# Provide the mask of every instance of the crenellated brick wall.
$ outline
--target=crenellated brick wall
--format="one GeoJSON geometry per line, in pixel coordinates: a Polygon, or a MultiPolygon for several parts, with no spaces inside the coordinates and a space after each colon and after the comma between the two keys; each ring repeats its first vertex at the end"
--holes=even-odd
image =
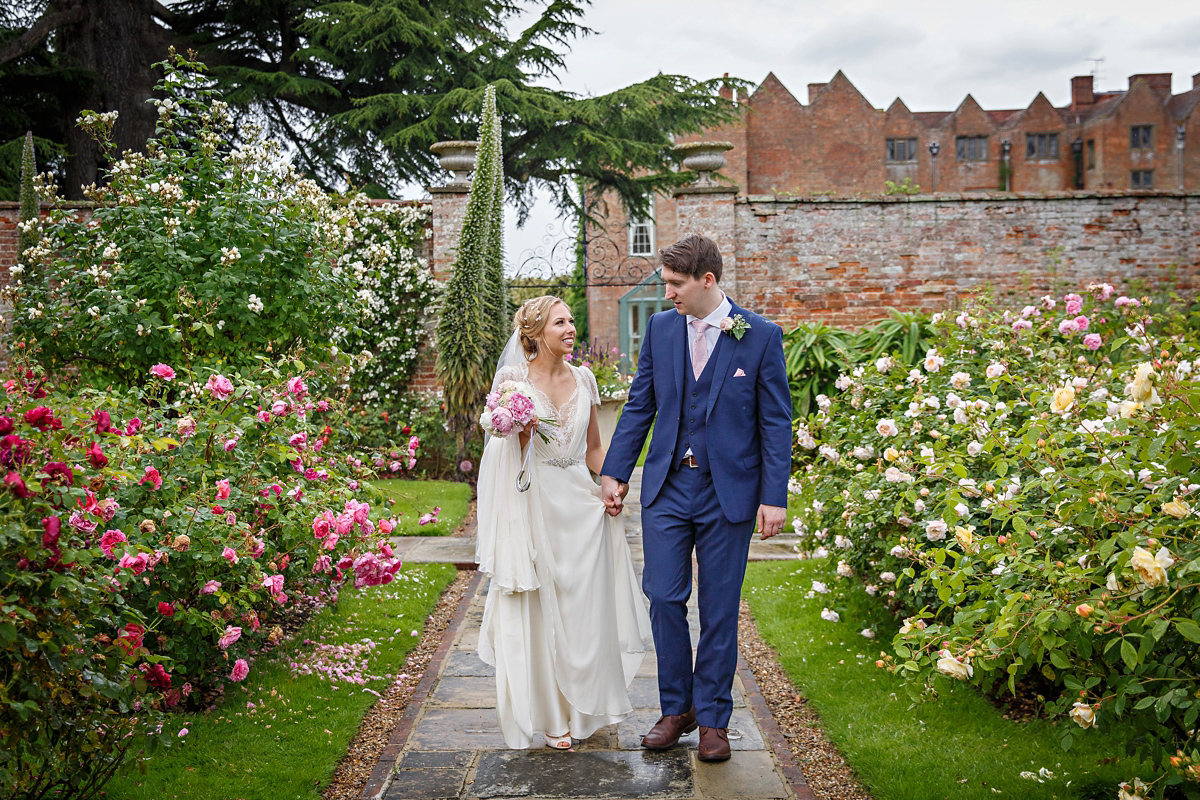
{"type": "MultiPolygon", "coordinates": [[[[843,327],[858,327],[887,315],[886,308],[941,310],[986,287],[1022,297],[1105,281],[1120,287],[1168,285],[1190,292],[1200,288],[1200,193],[1076,193],[1069,194],[952,195],[871,199],[739,197],[734,207],[736,282],[728,291],[738,302],[789,328],[802,321],[819,320],[843,327]]],[[[680,214],[680,233],[701,222],[680,214]]]]}

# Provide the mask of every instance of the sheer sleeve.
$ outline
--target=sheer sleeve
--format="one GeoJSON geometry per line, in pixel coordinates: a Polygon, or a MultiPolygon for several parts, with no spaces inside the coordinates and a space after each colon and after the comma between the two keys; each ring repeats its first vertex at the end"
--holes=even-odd
{"type": "Polygon", "coordinates": [[[501,382],[508,381],[517,381],[524,380],[525,376],[522,372],[521,368],[517,366],[502,366],[496,372],[492,382],[491,390],[495,391],[501,382]]]}
{"type": "Polygon", "coordinates": [[[504,593],[531,591],[540,587],[535,566],[537,556],[532,539],[529,496],[516,490],[516,479],[521,467],[522,451],[516,436],[508,438],[493,437],[486,443],[479,470],[477,511],[476,558],[480,571],[491,578],[504,593]]]}
{"type": "Polygon", "coordinates": [[[594,375],[591,370],[585,367],[579,367],[582,374],[585,387],[591,399],[591,405],[600,405],[600,400],[598,390],[598,386],[594,375]]]}

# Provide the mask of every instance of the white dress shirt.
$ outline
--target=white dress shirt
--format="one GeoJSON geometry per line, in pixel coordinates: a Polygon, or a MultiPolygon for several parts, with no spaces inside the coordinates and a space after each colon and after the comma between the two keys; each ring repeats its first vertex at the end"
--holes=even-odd
{"type": "MultiPolygon", "coordinates": [[[[722,300],[714,310],[707,316],[703,318],[709,325],[704,334],[706,338],[707,350],[710,361],[714,352],[721,333],[719,326],[720,321],[731,314],[732,306],[726,295],[722,291],[722,300]]],[[[699,318],[690,314],[686,316],[687,323],[689,354],[691,351],[697,334],[691,323],[699,318]]]]}

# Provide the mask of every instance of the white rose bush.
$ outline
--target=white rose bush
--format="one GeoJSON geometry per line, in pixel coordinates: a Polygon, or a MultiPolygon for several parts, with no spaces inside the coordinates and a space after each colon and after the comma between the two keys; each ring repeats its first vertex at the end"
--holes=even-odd
{"type": "Polygon", "coordinates": [[[1184,300],[1127,297],[1102,283],[1016,310],[998,307],[985,297],[972,302],[956,318],[936,319],[927,356],[911,371],[850,368],[838,381],[838,394],[802,422],[793,489],[801,553],[828,560],[831,619],[839,596],[866,590],[906,621],[878,664],[907,679],[915,697],[934,696],[941,680],[965,681],[993,694],[1021,691],[1044,699],[1044,712],[1061,718],[1062,742],[1119,724],[1131,731],[1130,747],[1158,770],[1144,777],[1155,790],[1200,790],[1200,543],[1200,388],[1192,367],[1200,352],[1200,326],[1184,300]],[[871,461],[844,457],[867,448],[880,455],[871,461]]]}

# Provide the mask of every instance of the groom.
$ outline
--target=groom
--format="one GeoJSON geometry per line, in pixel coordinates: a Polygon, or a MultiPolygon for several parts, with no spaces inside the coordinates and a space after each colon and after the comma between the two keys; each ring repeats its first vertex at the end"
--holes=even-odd
{"type": "Polygon", "coordinates": [[[652,423],[654,432],[644,467],[641,490],[644,560],[643,588],[650,601],[650,612],[657,653],[661,718],[641,741],[644,747],[661,750],[675,745],[681,736],[700,726],[699,759],[722,762],[730,757],[727,729],[732,709],[732,683],[736,667],[739,603],[750,541],[755,529],[766,539],[780,532],[784,521],[791,446],[791,406],[780,327],[731,303],[719,287],[723,262],[716,244],[704,236],[690,235],[660,252],[666,297],[676,309],[655,314],[648,321],[634,381],[602,469],[602,494],[609,514],[620,514],[630,476],[652,423]],[[698,565],[700,635],[694,667],[686,605],[691,592],[693,549],[698,565]]]}

